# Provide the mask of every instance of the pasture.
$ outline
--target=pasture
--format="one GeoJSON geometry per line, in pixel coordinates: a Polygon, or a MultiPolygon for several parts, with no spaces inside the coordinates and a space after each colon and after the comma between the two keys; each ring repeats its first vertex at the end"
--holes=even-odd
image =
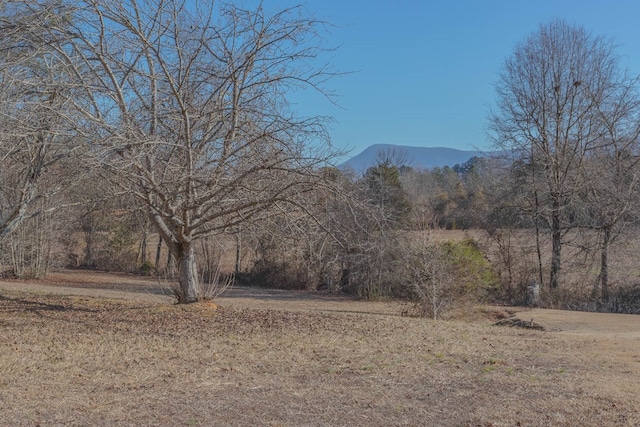
{"type": "Polygon", "coordinates": [[[494,326],[496,320],[512,313],[506,308],[477,308],[457,320],[438,321],[400,316],[397,303],[355,301],[340,296],[237,288],[212,304],[172,305],[169,298],[155,293],[151,279],[102,274],[73,274],[53,276],[50,284],[0,283],[0,395],[2,425],[23,426],[209,426],[213,425],[266,426],[640,426],[640,318],[633,316],[535,310],[518,312],[518,316],[545,326],[546,331],[494,326]]]}

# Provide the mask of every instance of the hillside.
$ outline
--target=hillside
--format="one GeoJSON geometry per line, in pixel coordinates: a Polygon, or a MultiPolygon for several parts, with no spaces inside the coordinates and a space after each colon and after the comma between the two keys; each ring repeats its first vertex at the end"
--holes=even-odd
{"type": "Polygon", "coordinates": [[[418,169],[430,169],[435,167],[452,166],[463,163],[475,156],[485,156],[489,153],[478,151],[465,151],[451,148],[441,147],[416,147],[388,144],[375,144],[370,146],[363,151],[339,165],[340,168],[351,169],[357,172],[362,172],[374,165],[379,161],[381,155],[391,155],[392,159],[400,158],[402,165],[409,166],[418,169]]]}

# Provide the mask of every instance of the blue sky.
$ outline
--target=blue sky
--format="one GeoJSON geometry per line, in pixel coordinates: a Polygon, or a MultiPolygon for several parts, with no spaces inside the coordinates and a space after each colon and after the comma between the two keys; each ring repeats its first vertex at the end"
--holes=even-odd
{"type": "MultiPolygon", "coordinates": [[[[337,148],[352,150],[345,158],[357,154],[371,144],[382,143],[432,147],[442,146],[463,149],[491,149],[486,133],[488,111],[494,100],[494,85],[500,65],[513,51],[515,45],[537,29],[540,24],[556,18],[562,18],[573,24],[581,25],[594,34],[613,38],[623,59],[622,63],[634,74],[640,74],[640,1],[554,0],[425,1],[409,0],[308,0],[304,4],[316,17],[325,19],[335,25],[327,41],[330,45],[341,46],[332,56],[331,62],[338,70],[355,72],[329,82],[329,87],[340,95],[338,108],[319,97],[301,93],[299,109],[306,114],[325,114],[336,118],[331,128],[332,142],[337,148]]],[[[296,1],[278,0],[265,0],[266,5],[294,5],[296,1]]]]}

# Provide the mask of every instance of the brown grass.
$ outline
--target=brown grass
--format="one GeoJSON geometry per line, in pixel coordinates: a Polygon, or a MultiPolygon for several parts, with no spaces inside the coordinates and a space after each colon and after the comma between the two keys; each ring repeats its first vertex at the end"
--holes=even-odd
{"type": "Polygon", "coordinates": [[[23,426],[168,426],[341,426],[639,426],[640,410],[637,395],[640,385],[640,356],[637,338],[571,335],[492,326],[490,320],[446,322],[400,317],[375,306],[370,314],[359,301],[308,299],[299,305],[287,305],[285,292],[255,297],[255,308],[246,294],[219,300],[219,305],[174,306],[163,303],[11,291],[4,291],[0,300],[0,395],[2,425],[23,426]],[[273,309],[279,303],[288,310],[273,309]]]}

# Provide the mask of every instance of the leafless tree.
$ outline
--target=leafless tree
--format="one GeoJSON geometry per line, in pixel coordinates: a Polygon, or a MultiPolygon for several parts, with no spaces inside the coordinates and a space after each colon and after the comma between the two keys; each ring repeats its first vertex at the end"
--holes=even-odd
{"type": "Polygon", "coordinates": [[[416,315],[428,317],[435,319],[441,318],[443,314],[455,300],[460,298],[460,288],[457,284],[457,279],[443,251],[435,244],[426,240],[419,243],[416,248],[407,251],[407,273],[411,298],[415,303],[416,315]]]}
{"type": "Polygon", "coordinates": [[[43,36],[43,31],[39,24],[44,21],[52,23],[61,18],[54,7],[45,5],[39,6],[17,2],[4,4],[0,14],[0,125],[2,129],[0,133],[0,237],[6,236],[18,227],[28,216],[37,214],[43,209],[54,208],[41,200],[66,187],[62,179],[69,164],[69,157],[79,147],[75,123],[70,117],[67,99],[71,91],[64,81],[64,73],[48,48],[49,40],[43,36]],[[42,185],[43,179],[52,174],[57,174],[58,180],[50,179],[46,185],[42,185]]]}
{"type": "Polygon", "coordinates": [[[323,245],[325,257],[338,273],[333,279],[338,288],[365,298],[374,298],[397,295],[404,284],[397,269],[402,267],[401,259],[403,254],[401,238],[406,232],[400,225],[397,206],[405,204],[404,194],[395,174],[398,171],[388,165],[375,168],[380,174],[374,177],[370,170],[360,181],[348,176],[338,177],[334,182],[334,190],[318,216],[327,240],[323,245]],[[391,192],[395,189],[402,194],[397,194],[398,198],[391,203],[381,203],[385,193],[391,192]],[[390,174],[392,182],[386,182],[390,174]],[[377,180],[372,184],[371,179],[377,180]]]}
{"type": "Polygon", "coordinates": [[[497,147],[509,153],[526,164],[529,172],[527,183],[532,188],[528,208],[536,224],[547,228],[551,234],[552,248],[550,271],[550,288],[557,288],[560,281],[562,245],[567,232],[577,225],[572,218],[579,194],[585,189],[590,178],[584,174],[585,161],[595,155],[595,151],[602,145],[606,130],[602,117],[607,114],[607,102],[619,96],[619,87],[624,84],[625,77],[620,68],[613,44],[604,38],[594,36],[582,28],[557,20],[544,25],[515,48],[514,54],[505,61],[497,85],[497,109],[489,118],[497,147]]]}
{"type": "Polygon", "coordinates": [[[331,156],[323,117],[300,117],[289,104],[289,95],[293,89],[308,88],[321,91],[325,80],[333,74],[318,63],[323,49],[319,38],[323,23],[308,17],[303,6],[270,13],[260,6],[254,11],[207,1],[155,0],[105,0],[62,3],[71,17],[69,26],[50,29],[64,36],[65,42],[54,45],[56,54],[63,59],[75,86],[85,92],[69,100],[83,115],[83,124],[93,137],[92,146],[95,160],[122,189],[133,194],[146,205],[153,224],[179,265],[179,302],[193,302],[202,297],[196,266],[196,242],[205,236],[223,232],[245,221],[256,220],[278,208],[281,212],[302,193],[312,190],[318,178],[316,171],[331,156]]]}
{"type": "Polygon", "coordinates": [[[407,232],[398,227],[396,211],[389,206],[379,203],[378,194],[372,194],[370,184],[366,178],[358,179],[335,168],[323,168],[323,183],[312,192],[306,193],[296,209],[288,214],[273,218],[268,228],[260,227],[260,234],[245,227],[245,235],[254,235],[255,263],[249,274],[251,280],[267,285],[295,288],[339,290],[367,298],[373,298],[395,295],[405,285],[397,271],[403,265],[399,261],[403,254],[400,236],[407,232]]]}
{"type": "Polygon", "coordinates": [[[600,252],[600,265],[599,282],[602,299],[606,301],[609,297],[609,248],[616,238],[629,224],[638,219],[640,180],[640,98],[638,94],[638,80],[634,79],[612,87],[611,93],[616,96],[609,96],[600,108],[602,124],[605,130],[600,144],[596,147],[594,155],[585,160],[582,179],[588,183],[582,196],[583,202],[583,220],[588,229],[598,231],[601,237],[598,246],[600,252]]]}

